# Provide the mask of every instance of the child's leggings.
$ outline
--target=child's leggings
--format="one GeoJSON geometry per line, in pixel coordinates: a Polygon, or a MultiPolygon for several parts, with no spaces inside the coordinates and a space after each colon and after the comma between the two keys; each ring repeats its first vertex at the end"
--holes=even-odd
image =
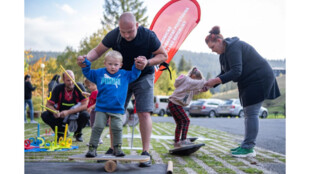
{"type": "Polygon", "coordinates": [[[169,109],[176,123],[175,136],[175,140],[173,141],[178,142],[180,139],[180,135],[182,130],[182,135],[181,140],[185,140],[187,135],[188,130],[190,122],[190,120],[188,116],[186,114],[182,106],[177,105],[169,101],[168,106],[169,109]]]}

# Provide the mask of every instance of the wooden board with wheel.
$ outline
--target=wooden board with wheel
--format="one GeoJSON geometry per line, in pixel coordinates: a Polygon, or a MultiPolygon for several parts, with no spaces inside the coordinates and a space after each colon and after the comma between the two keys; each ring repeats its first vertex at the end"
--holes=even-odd
{"type": "Polygon", "coordinates": [[[195,152],[201,148],[199,147],[205,146],[205,144],[193,144],[195,145],[190,145],[176,148],[169,150],[169,153],[174,155],[187,156],[195,152]]]}
{"type": "Polygon", "coordinates": [[[150,157],[145,155],[128,155],[121,157],[116,157],[112,155],[104,155],[106,154],[97,155],[96,157],[90,158],[85,157],[85,154],[80,154],[76,155],[70,156],[67,158],[70,160],[92,160],[96,161],[100,160],[104,160],[108,161],[104,163],[104,167],[107,172],[114,172],[117,168],[117,161],[129,161],[142,162],[146,162],[150,160],[150,157]]]}

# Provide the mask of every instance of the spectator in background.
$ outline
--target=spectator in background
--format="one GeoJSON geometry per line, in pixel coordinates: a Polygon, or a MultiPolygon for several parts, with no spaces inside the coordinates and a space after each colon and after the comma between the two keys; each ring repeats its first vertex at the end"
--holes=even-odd
{"type": "Polygon", "coordinates": [[[31,77],[30,75],[26,75],[25,78],[25,96],[24,100],[25,98],[24,105],[24,123],[27,123],[27,110],[26,112],[27,104],[28,104],[30,112],[30,116],[31,120],[30,123],[37,123],[34,119],[34,113],[32,99],[32,90],[33,92],[36,88],[37,87],[33,87],[31,83],[31,77]]]}
{"type": "Polygon", "coordinates": [[[48,94],[49,96],[48,97],[52,96],[51,95],[52,90],[59,84],[60,75],[56,74],[57,75],[54,75],[52,79],[48,84],[48,94]]]}
{"type": "MultiPolygon", "coordinates": [[[[50,110],[54,110],[56,113],[50,111],[46,111],[41,114],[41,119],[55,131],[55,126],[58,126],[58,138],[62,137],[64,136],[65,124],[69,123],[69,131],[70,129],[70,122],[65,121],[64,119],[72,115],[77,115],[76,121],[77,125],[76,129],[73,137],[76,138],[76,141],[83,142],[82,134],[82,130],[86,125],[88,121],[89,117],[89,113],[86,111],[87,107],[87,100],[82,94],[79,90],[74,84],[75,83],[71,80],[75,80],[74,72],[70,70],[65,70],[71,77],[71,78],[65,73],[62,74],[62,79],[64,83],[56,86],[52,93],[51,98],[47,101],[46,105],[50,110]]],[[[83,85],[78,83],[77,84],[82,91],[86,91],[83,85]]]]}

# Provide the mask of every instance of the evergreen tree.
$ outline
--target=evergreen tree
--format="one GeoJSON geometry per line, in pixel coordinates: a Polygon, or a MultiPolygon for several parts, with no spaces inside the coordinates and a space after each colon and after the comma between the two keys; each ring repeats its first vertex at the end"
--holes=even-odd
{"type": "Polygon", "coordinates": [[[147,21],[148,17],[145,14],[147,10],[147,7],[143,6],[143,1],[137,0],[105,0],[105,2],[103,6],[104,11],[103,14],[103,20],[101,20],[101,22],[104,27],[105,28],[109,30],[118,26],[118,23],[120,15],[124,12],[130,12],[134,14],[138,23],[143,26],[146,27],[148,26],[147,21]]]}
{"type": "Polygon", "coordinates": [[[178,73],[184,71],[186,71],[186,61],[183,55],[182,56],[178,66],[178,73]]]}

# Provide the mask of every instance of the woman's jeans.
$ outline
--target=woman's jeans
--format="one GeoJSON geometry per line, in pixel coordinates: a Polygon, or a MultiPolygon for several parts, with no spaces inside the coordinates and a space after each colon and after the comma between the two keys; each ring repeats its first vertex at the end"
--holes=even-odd
{"type": "Polygon", "coordinates": [[[261,103],[254,104],[243,108],[244,112],[244,117],[245,117],[244,121],[245,127],[245,134],[244,139],[241,145],[241,147],[247,149],[254,148],[259,129],[259,111],[261,107],[263,102],[259,102],[261,103]]]}
{"type": "Polygon", "coordinates": [[[27,104],[28,104],[30,112],[30,116],[31,120],[34,120],[34,115],[33,106],[32,99],[25,99],[24,106],[24,120],[26,123],[27,119],[27,111],[26,113],[27,104]]]}

